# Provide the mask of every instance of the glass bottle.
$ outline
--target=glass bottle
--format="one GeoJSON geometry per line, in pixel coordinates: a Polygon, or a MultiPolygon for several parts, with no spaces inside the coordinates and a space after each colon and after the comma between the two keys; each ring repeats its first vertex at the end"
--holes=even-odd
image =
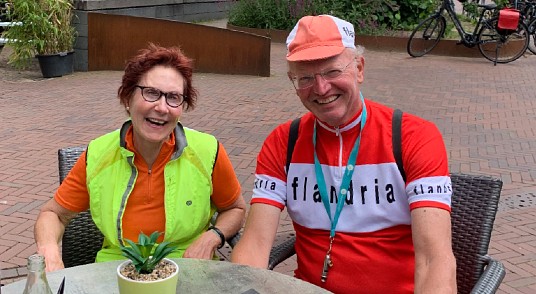
{"type": "Polygon", "coordinates": [[[51,290],[48,283],[45,272],[45,260],[43,255],[35,254],[28,257],[28,267],[27,265],[28,272],[26,284],[23,294],[52,294],[51,290]]]}

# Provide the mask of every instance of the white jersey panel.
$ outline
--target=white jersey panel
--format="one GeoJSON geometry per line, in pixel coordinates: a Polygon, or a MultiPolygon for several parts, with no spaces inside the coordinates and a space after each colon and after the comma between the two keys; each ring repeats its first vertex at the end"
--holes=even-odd
{"type": "Polygon", "coordinates": [[[431,177],[426,177],[420,178],[408,184],[406,188],[407,195],[409,196],[409,202],[413,203],[421,201],[430,201],[439,202],[444,204],[450,207],[451,203],[452,186],[450,177],[446,176],[435,176],[431,177]]]}
{"type": "MultiPolygon", "coordinates": [[[[395,163],[382,163],[357,166],[352,178],[336,230],[340,232],[371,232],[402,224],[406,225],[410,224],[410,215],[408,199],[406,193],[403,188],[404,184],[395,163]]],[[[314,164],[292,163],[289,169],[288,185],[286,191],[287,195],[287,208],[290,216],[297,223],[308,228],[330,230],[331,223],[320,197],[314,168],[314,164]]],[[[334,215],[340,192],[340,175],[344,173],[344,168],[322,165],[332,215],[334,215]]]]}
{"type": "Polygon", "coordinates": [[[262,174],[255,174],[255,180],[252,199],[257,198],[266,199],[274,201],[281,204],[283,206],[285,205],[286,197],[286,183],[282,181],[277,178],[262,174]]]}

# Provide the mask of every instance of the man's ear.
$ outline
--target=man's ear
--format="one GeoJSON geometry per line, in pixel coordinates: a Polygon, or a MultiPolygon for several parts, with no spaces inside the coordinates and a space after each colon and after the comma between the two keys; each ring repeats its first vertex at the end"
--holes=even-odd
{"type": "Polygon", "coordinates": [[[363,56],[359,56],[358,58],[357,56],[357,79],[358,83],[362,83],[364,80],[364,72],[365,60],[363,56]]]}

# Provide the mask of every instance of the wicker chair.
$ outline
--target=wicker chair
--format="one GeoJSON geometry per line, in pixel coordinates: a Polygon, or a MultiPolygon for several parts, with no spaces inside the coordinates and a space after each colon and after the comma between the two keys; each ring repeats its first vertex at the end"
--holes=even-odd
{"type": "MultiPolygon", "coordinates": [[[[503,181],[491,177],[460,174],[452,174],[453,195],[452,202],[452,227],[453,249],[457,262],[457,279],[458,293],[476,293],[480,294],[496,292],[505,275],[505,270],[503,264],[487,255],[490,239],[497,210],[503,181]]],[[[280,263],[295,254],[294,247],[295,236],[272,248],[269,263],[269,269],[272,269],[280,263]]]]}
{"type": "MultiPolygon", "coordinates": [[[[65,267],[71,267],[95,262],[95,258],[97,253],[102,247],[104,237],[93,221],[89,209],[79,214],[70,221],[65,230],[62,240],[62,256],[65,267]]],[[[59,178],[61,184],[86,147],[66,147],[58,150],[59,178]]],[[[227,239],[227,243],[233,248],[240,238],[240,232],[235,235],[227,239]]]]}
{"type": "MultiPolygon", "coordinates": [[[[62,240],[62,257],[65,267],[71,267],[95,262],[95,258],[97,253],[102,247],[104,237],[93,221],[89,210],[80,213],[72,219],[65,229],[62,240]]],[[[69,148],[58,149],[59,179],[61,184],[86,147],[69,147],[69,148]]]]}

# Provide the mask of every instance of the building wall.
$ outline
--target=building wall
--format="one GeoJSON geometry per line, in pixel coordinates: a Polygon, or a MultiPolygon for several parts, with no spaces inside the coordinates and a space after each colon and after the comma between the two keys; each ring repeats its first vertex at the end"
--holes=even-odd
{"type": "Polygon", "coordinates": [[[119,15],[138,16],[152,18],[172,20],[184,22],[198,22],[216,19],[226,18],[232,0],[155,0],[151,1],[141,0],[74,0],[76,18],[74,22],[77,32],[77,36],[74,47],[75,51],[75,71],[88,71],[88,13],[94,12],[119,15]]]}

